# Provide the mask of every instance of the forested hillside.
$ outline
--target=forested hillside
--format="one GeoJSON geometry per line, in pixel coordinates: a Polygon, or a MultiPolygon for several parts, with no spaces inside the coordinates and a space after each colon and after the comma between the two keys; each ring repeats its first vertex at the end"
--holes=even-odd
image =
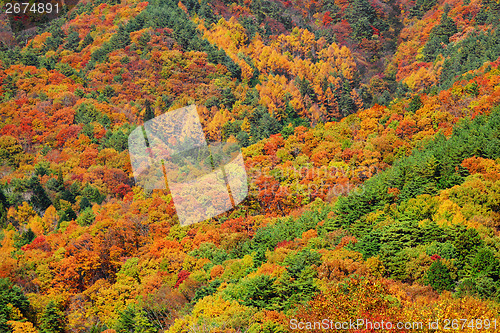
{"type": "MultiPolygon", "coordinates": [[[[183,0],[121,1],[85,0],[69,3],[59,16],[1,16],[0,33],[0,333],[115,332],[322,332],[326,330],[293,327],[292,323],[357,321],[423,322],[423,328],[403,328],[397,332],[443,332],[445,320],[458,324],[461,332],[500,331],[500,2],[496,0],[289,0],[183,0]],[[239,143],[242,148],[249,183],[248,197],[234,209],[204,222],[181,227],[169,190],[147,191],[135,184],[128,149],[128,134],[151,118],[196,103],[207,140],[239,143]],[[439,330],[429,329],[428,322],[440,322],[439,330]]],[[[348,332],[380,332],[361,327],[336,330],[348,332]]]]}

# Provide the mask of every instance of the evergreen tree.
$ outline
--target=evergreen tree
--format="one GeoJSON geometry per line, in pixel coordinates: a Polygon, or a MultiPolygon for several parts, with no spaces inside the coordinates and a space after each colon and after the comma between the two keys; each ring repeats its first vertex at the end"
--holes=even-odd
{"type": "Polygon", "coordinates": [[[243,297],[242,304],[248,306],[252,306],[261,309],[274,309],[278,301],[277,296],[278,296],[274,287],[273,284],[276,278],[265,275],[259,275],[254,278],[248,280],[243,283],[243,288],[241,297],[243,297]]]}
{"type": "Polygon", "coordinates": [[[277,296],[279,300],[274,306],[275,309],[280,310],[288,310],[297,305],[298,304],[305,304],[319,291],[314,281],[317,275],[316,271],[310,267],[306,267],[297,274],[296,278],[292,278],[292,274],[288,271],[284,272],[281,276],[275,288],[277,296]]]}
{"type": "Polygon", "coordinates": [[[32,195],[30,201],[34,208],[40,212],[45,211],[52,203],[45,190],[40,183],[38,176],[34,176],[30,179],[29,186],[32,192],[32,195]]]}
{"type": "Polygon", "coordinates": [[[469,228],[458,233],[455,239],[454,245],[457,249],[458,259],[464,263],[469,255],[475,253],[477,250],[483,243],[476,229],[472,228],[469,228]]]}
{"type": "Polygon", "coordinates": [[[30,227],[28,230],[24,231],[19,235],[21,236],[15,236],[14,239],[14,247],[18,248],[19,249],[23,246],[31,243],[34,239],[36,235],[35,234],[30,227]]]}
{"type": "Polygon", "coordinates": [[[378,232],[372,231],[361,238],[356,244],[356,250],[362,253],[365,259],[374,256],[379,252],[381,245],[380,236],[378,232]]]}
{"type": "Polygon", "coordinates": [[[448,269],[440,260],[436,260],[430,267],[425,279],[427,284],[433,287],[436,291],[441,292],[445,290],[454,290],[454,282],[451,277],[448,269]]]}
{"type": "Polygon", "coordinates": [[[79,50],[82,50],[89,45],[91,45],[94,41],[94,40],[91,34],[89,32],[84,38],[79,47],[79,50]]]}
{"type": "Polygon", "coordinates": [[[420,19],[422,18],[425,13],[426,12],[431,9],[432,9],[433,6],[437,4],[437,0],[417,0],[415,4],[410,10],[410,17],[414,16],[420,19]]]}
{"type": "Polygon", "coordinates": [[[138,47],[142,49],[142,50],[146,50],[147,46],[151,39],[151,37],[150,33],[146,32],[141,35],[141,36],[138,40],[138,47]]]}
{"type": "Polygon", "coordinates": [[[299,90],[303,97],[304,96],[308,96],[312,99],[316,98],[315,97],[314,91],[309,80],[308,81],[305,77],[302,79],[299,78],[301,77],[297,77],[297,81],[299,90]]]}
{"type": "Polygon", "coordinates": [[[486,248],[480,248],[471,262],[471,272],[473,276],[487,276],[492,278],[495,280],[499,280],[500,266],[500,261],[496,258],[494,253],[490,249],[486,248]]]}
{"type": "Polygon", "coordinates": [[[423,52],[427,61],[433,61],[435,57],[442,52],[442,44],[447,45],[451,36],[458,32],[456,24],[448,15],[449,14],[445,11],[441,18],[440,24],[436,26],[431,30],[428,41],[425,45],[423,52]]]}
{"type": "Polygon", "coordinates": [[[119,130],[118,130],[114,132],[109,131],[107,132],[103,142],[103,146],[107,148],[112,148],[119,152],[123,151],[128,148],[127,147],[128,141],[128,137],[126,134],[119,130]]]}
{"type": "Polygon", "coordinates": [[[145,310],[134,305],[129,305],[126,309],[120,312],[118,318],[115,328],[117,333],[154,333],[159,331],[149,319],[145,310]]]}
{"type": "Polygon", "coordinates": [[[82,211],[86,209],[87,208],[91,207],[91,204],[88,198],[84,196],[83,196],[80,201],[80,211],[82,211]]]}
{"type": "Polygon", "coordinates": [[[244,131],[240,131],[236,136],[236,138],[241,146],[244,147],[248,147],[250,144],[250,138],[247,132],[244,131]]]}
{"type": "Polygon", "coordinates": [[[418,94],[416,94],[411,100],[409,105],[408,108],[408,112],[410,112],[414,113],[418,110],[423,106],[423,104],[418,94]]]}
{"type": "Polygon", "coordinates": [[[48,70],[52,70],[56,68],[57,62],[55,54],[54,56],[48,57],[43,57],[39,58],[41,59],[40,65],[48,70]]]}
{"type": "Polygon", "coordinates": [[[338,103],[342,117],[345,117],[353,113],[356,109],[354,101],[352,100],[351,93],[351,88],[349,82],[346,80],[343,81],[342,89],[340,94],[340,98],[338,101],[338,103]]]}
{"type": "Polygon", "coordinates": [[[476,292],[480,297],[484,299],[488,299],[488,298],[497,300],[500,295],[500,283],[489,277],[481,275],[474,280],[475,288],[476,292]]]}
{"type": "Polygon", "coordinates": [[[75,204],[75,195],[68,189],[64,189],[61,194],[60,197],[61,199],[69,202],[73,204],[74,202],[75,204]]]}
{"type": "Polygon", "coordinates": [[[89,202],[94,202],[100,204],[104,198],[105,196],[100,193],[98,189],[89,184],[87,184],[82,190],[82,196],[88,198],[89,202]]]}
{"type": "Polygon", "coordinates": [[[192,301],[195,304],[198,300],[202,299],[207,296],[212,295],[216,292],[218,287],[222,284],[222,280],[218,278],[217,278],[205,286],[203,286],[197,289],[194,297],[192,301]]]}
{"type": "Polygon", "coordinates": [[[9,206],[7,199],[7,198],[4,193],[2,186],[0,184],[0,227],[4,227],[7,219],[7,210],[9,206]]]}
{"type": "Polygon", "coordinates": [[[78,106],[78,107],[75,113],[74,122],[76,124],[88,124],[90,123],[98,120],[101,114],[100,113],[95,107],[94,105],[90,104],[83,103],[78,106]]]}
{"type": "Polygon", "coordinates": [[[58,225],[62,222],[67,221],[75,220],[77,217],[74,211],[70,206],[63,211],[59,220],[58,225]]]}
{"type": "Polygon", "coordinates": [[[150,321],[145,310],[141,309],[136,312],[134,320],[134,332],[141,333],[154,333],[158,332],[158,328],[157,330],[154,325],[150,321]]]}
{"type": "Polygon", "coordinates": [[[29,66],[35,66],[35,67],[39,66],[39,59],[37,55],[30,49],[29,49],[22,53],[21,61],[24,65],[29,66]]]}
{"type": "Polygon", "coordinates": [[[131,43],[130,34],[123,25],[120,25],[117,32],[110,38],[109,42],[104,43],[101,47],[92,53],[91,58],[91,62],[103,62],[107,60],[108,54],[114,50],[122,49],[131,43]]]}
{"type": "Polygon", "coordinates": [[[148,100],[146,100],[145,105],[145,112],[143,117],[143,121],[145,122],[154,118],[155,116],[153,109],[151,107],[151,102],[148,100]]]}
{"type": "Polygon", "coordinates": [[[41,333],[57,333],[61,332],[61,333],[65,332],[65,323],[64,325],[65,320],[63,312],[60,309],[58,305],[55,301],[51,300],[47,305],[42,313],[40,320],[40,325],[41,333]]]}
{"type": "Polygon", "coordinates": [[[110,38],[110,45],[112,49],[113,50],[122,49],[126,47],[131,41],[130,37],[130,33],[128,32],[127,31],[123,25],[120,25],[117,32],[110,38]]]}
{"type": "Polygon", "coordinates": [[[65,43],[64,48],[68,50],[74,51],[78,48],[80,40],[79,35],[77,31],[72,31],[68,36],[65,43]]]}
{"type": "Polygon", "coordinates": [[[22,313],[24,317],[28,317],[28,314],[30,307],[29,301],[22,291],[18,286],[13,284],[9,279],[5,278],[0,278],[0,332],[11,332],[11,327],[7,325],[7,321],[16,319],[15,316],[17,316],[16,309],[22,313]]]}
{"type": "Polygon", "coordinates": [[[135,310],[132,306],[128,306],[126,309],[120,312],[118,318],[117,323],[115,327],[117,333],[124,333],[135,332],[134,325],[135,327],[135,310]]]}
{"type": "Polygon", "coordinates": [[[348,10],[347,17],[350,24],[352,28],[354,38],[360,40],[364,38],[369,38],[373,35],[373,31],[372,26],[377,25],[376,20],[377,20],[376,13],[374,9],[368,0],[354,0],[351,4],[348,10]]]}
{"type": "Polygon", "coordinates": [[[90,207],[88,207],[79,214],[81,215],[77,217],[76,220],[77,223],[82,226],[86,226],[90,225],[94,222],[95,218],[95,215],[90,207]]]}
{"type": "MultiPolygon", "coordinates": [[[[461,75],[467,72],[481,67],[485,62],[497,60],[500,50],[500,27],[486,31],[474,31],[468,34],[466,38],[458,42],[451,44],[444,50],[445,60],[443,67],[443,72],[440,78],[441,88],[449,88],[457,80],[464,79],[461,75]]],[[[471,91],[471,94],[475,95],[479,92],[471,91]]]]}
{"type": "Polygon", "coordinates": [[[312,265],[319,265],[321,262],[320,258],[321,258],[320,254],[314,251],[308,249],[300,252],[293,256],[285,258],[285,263],[288,264],[287,270],[292,278],[298,278],[301,273],[308,267],[312,265]]]}

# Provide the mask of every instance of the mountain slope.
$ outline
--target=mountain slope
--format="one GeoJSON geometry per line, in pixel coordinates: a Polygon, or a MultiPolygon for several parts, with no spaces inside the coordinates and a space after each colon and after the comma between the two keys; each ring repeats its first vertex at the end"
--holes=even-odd
{"type": "Polygon", "coordinates": [[[10,332],[185,332],[197,328],[209,332],[296,332],[292,323],[357,320],[427,323],[443,319],[474,318],[498,325],[500,281],[500,221],[499,108],[500,96],[499,3],[494,1],[269,1],[84,1],[42,29],[24,45],[3,44],[0,50],[0,243],[0,330],[10,332]],[[157,190],[149,193],[134,184],[127,145],[130,132],[153,117],[192,103],[196,103],[207,139],[238,142],[242,147],[249,181],[249,197],[234,210],[198,224],[180,228],[170,192],[157,190]]]}

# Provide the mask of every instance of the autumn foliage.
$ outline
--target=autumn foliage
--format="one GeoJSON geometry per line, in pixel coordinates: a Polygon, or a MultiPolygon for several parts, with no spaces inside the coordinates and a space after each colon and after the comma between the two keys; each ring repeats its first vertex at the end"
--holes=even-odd
{"type": "MultiPolygon", "coordinates": [[[[304,322],[357,320],[428,323],[435,320],[470,318],[500,322],[500,247],[500,174],[499,151],[500,113],[499,4],[494,1],[352,1],[302,0],[280,1],[91,1],[82,2],[16,47],[8,29],[0,27],[0,332],[243,332],[289,332],[292,319],[304,322]],[[247,198],[234,209],[204,222],[181,228],[169,190],[148,191],[135,184],[128,151],[128,135],[138,126],[160,114],[195,103],[208,141],[226,141],[241,144],[249,183],[247,198]]],[[[361,328],[352,332],[372,332],[361,328]]]]}

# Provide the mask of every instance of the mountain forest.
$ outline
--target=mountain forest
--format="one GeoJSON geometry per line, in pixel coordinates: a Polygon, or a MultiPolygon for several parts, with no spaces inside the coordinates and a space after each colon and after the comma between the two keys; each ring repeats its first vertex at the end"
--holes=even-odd
{"type": "MultiPolygon", "coordinates": [[[[6,13],[10,0],[0,0],[0,267],[0,333],[51,333],[68,332],[105,333],[244,332],[381,332],[373,326],[322,328],[315,324],[358,321],[405,323],[392,332],[500,332],[500,0],[151,0],[101,0],[61,1],[58,15],[42,12],[6,13]],[[169,190],[146,190],[135,183],[128,148],[128,135],[145,122],[170,111],[195,103],[207,141],[236,143],[241,147],[248,179],[248,197],[233,209],[203,222],[181,227],[169,190]]],[[[179,172],[189,172],[192,166],[183,166],[179,172]]]]}

